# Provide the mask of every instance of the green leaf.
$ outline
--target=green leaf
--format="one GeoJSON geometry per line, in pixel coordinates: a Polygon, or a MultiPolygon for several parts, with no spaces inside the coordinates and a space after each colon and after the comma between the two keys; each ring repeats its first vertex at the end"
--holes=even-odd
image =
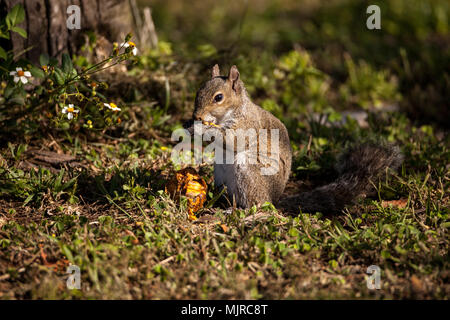
{"type": "Polygon", "coordinates": [[[10,37],[10,34],[11,33],[0,30],[0,38],[8,39],[9,41],[10,37]]]}
{"type": "Polygon", "coordinates": [[[29,195],[26,199],[23,204],[23,206],[25,206],[33,199],[34,195],[35,194],[30,194],[32,195],[29,195]]]}
{"type": "Polygon", "coordinates": [[[41,54],[39,59],[41,67],[42,66],[47,66],[49,63],[49,55],[46,53],[42,53],[44,54],[41,54]]]}
{"type": "Polygon", "coordinates": [[[381,256],[385,259],[387,259],[391,257],[391,256],[390,252],[386,250],[382,250],[381,252],[381,256]]]}
{"type": "Polygon", "coordinates": [[[51,66],[57,66],[58,64],[58,60],[55,58],[52,57],[50,58],[49,59],[48,65],[51,66]]]}
{"type": "Polygon", "coordinates": [[[56,81],[58,84],[59,85],[63,85],[65,82],[65,77],[63,73],[60,68],[55,67],[55,71],[54,73],[56,81]]]}
{"type": "Polygon", "coordinates": [[[44,73],[42,69],[41,71],[41,69],[34,66],[30,69],[30,71],[33,76],[33,77],[38,78],[45,78],[45,74],[44,73]]]}
{"type": "Polygon", "coordinates": [[[70,56],[66,53],[62,55],[62,68],[65,73],[71,73],[73,68],[72,62],[70,56]]]}
{"type": "Polygon", "coordinates": [[[288,232],[290,236],[295,237],[297,237],[299,235],[299,231],[295,228],[290,228],[289,232],[288,232]]]}
{"type": "Polygon", "coordinates": [[[24,92],[23,90],[18,92],[17,92],[13,94],[11,98],[10,97],[9,102],[14,103],[19,105],[23,105],[25,104],[25,100],[23,92],[24,92]]]}
{"type": "Polygon", "coordinates": [[[336,269],[338,266],[338,262],[335,260],[333,259],[329,261],[329,265],[330,265],[332,269],[336,269]]]}
{"type": "Polygon", "coordinates": [[[450,222],[445,222],[441,224],[442,229],[443,228],[445,228],[449,229],[450,227],[450,222]]]}
{"type": "Polygon", "coordinates": [[[12,31],[17,33],[24,38],[27,38],[27,33],[24,29],[20,27],[15,26],[11,28],[11,32],[12,31]]]}
{"type": "Polygon", "coordinates": [[[4,97],[7,99],[9,99],[14,92],[14,87],[10,86],[9,87],[8,85],[4,91],[4,97]]]}
{"type": "Polygon", "coordinates": [[[0,48],[0,58],[1,58],[5,60],[7,59],[7,54],[5,50],[1,47],[0,48]]]}
{"type": "Polygon", "coordinates": [[[72,262],[74,261],[72,253],[70,249],[67,245],[63,244],[61,247],[61,250],[65,256],[66,256],[68,260],[72,262]]]}
{"type": "Polygon", "coordinates": [[[71,187],[76,183],[77,179],[77,177],[75,177],[73,178],[62,185],[61,189],[62,191],[66,190],[71,187]]]}
{"type": "Polygon", "coordinates": [[[34,90],[37,95],[39,95],[43,94],[44,90],[44,87],[39,85],[40,86],[35,87],[35,88],[34,90]]]}
{"type": "Polygon", "coordinates": [[[25,11],[22,5],[20,4],[16,4],[7,15],[6,20],[9,29],[24,21],[25,17],[25,11]]]}
{"type": "Polygon", "coordinates": [[[8,15],[5,20],[6,22],[8,32],[9,31],[11,27],[11,21],[8,17],[8,15]]]}

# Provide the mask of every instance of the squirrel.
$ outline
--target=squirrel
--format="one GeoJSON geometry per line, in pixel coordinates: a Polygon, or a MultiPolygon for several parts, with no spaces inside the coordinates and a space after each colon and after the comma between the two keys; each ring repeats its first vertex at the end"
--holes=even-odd
{"type": "MultiPolygon", "coordinates": [[[[240,77],[240,73],[235,65],[230,68],[228,76],[221,76],[217,63],[212,69],[211,79],[205,82],[197,92],[192,120],[201,122],[210,130],[220,131],[223,135],[226,130],[233,129],[235,133],[240,129],[244,130],[253,129],[257,132],[257,136],[249,139],[246,146],[251,148],[243,150],[247,158],[247,162],[239,161],[239,155],[243,153],[236,149],[234,142],[230,145],[231,139],[220,145],[230,148],[234,158],[233,163],[214,163],[214,180],[216,186],[226,187],[229,198],[240,208],[247,208],[269,202],[275,205],[280,201],[291,172],[292,156],[292,150],[287,129],[281,121],[269,112],[252,102],[240,77]],[[278,136],[278,145],[274,152],[271,148],[273,141],[269,138],[261,139],[260,129],[272,130],[277,128],[278,136]],[[278,170],[272,174],[262,174],[262,169],[267,167],[268,163],[275,161],[278,170]],[[271,151],[269,156],[263,157],[255,153],[263,149],[271,151]],[[251,163],[250,158],[260,160],[251,163]]],[[[346,206],[353,203],[371,189],[371,181],[377,179],[389,168],[396,169],[401,165],[403,158],[397,146],[369,143],[362,143],[346,150],[339,158],[336,165],[339,176],[334,182],[317,188],[311,191],[284,198],[281,202],[290,207],[300,208],[304,212],[338,213],[346,206]]],[[[188,130],[193,133],[192,127],[188,130]]]]}

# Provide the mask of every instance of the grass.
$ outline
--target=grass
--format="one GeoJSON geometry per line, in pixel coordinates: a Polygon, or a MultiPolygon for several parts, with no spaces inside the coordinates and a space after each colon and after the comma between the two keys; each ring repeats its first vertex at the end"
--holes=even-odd
{"type": "MultiPolygon", "coordinates": [[[[400,132],[409,141],[403,145],[406,161],[400,173],[377,184],[378,193],[336,217],[328,217],[318,213],[303,213],[295,217],[285,215],[269,204],[245,211],[237,210],[227,216],[217,204],[201,213],[206,223],[194,223],[187,219],[186,202],[176,205],[163,191],[165,182],[173,169],[167,160],[170,150],[162,150],[150,144],[137,145],[133,138],[119,143],[80,143],[80,167],[66,170],[62,168],[53,172],[46,169],[27,170],[17,169],[28,153],[17,154],[18,146],[2,151],[2,181],[7,181],[15,186],[4,185],[1,203],[0,284],[2,298],[59,298],[218,299],[381,298],[448,298],[448,251],[449,205],[448,140],[438,141],[434,136],[412,126],[409,132],[400,132]],[[67,290],[65,286],[66,268],[70,263],[81,267],[82,290],[67,290]],[[375,264],[381,268],[382,290],[369,290],[366,286],[366,268],[375,264]]],[[[333,171],[331,161],[320,164],[321,170],[296,170],[290,189],[301,188],[304,183],[317,184],[326,182],[316,171],[333,171]]],[[[340,147],[325,150],[314,138],[309,155],[296,152],[296,163],[311,162],[325,153],[336,154],[340,147]]],[[[201,170],[208,182],[212,177],[210,167],[201,170]]],[[[398,116],[400,123],[406,121],[404,117],[398,116]]],[[[394,132],[399,125],[390,127],[394,132]]]]}
{"type": "Polygon", "coordinates": [[[315,0],[298,12],[296,2],[286,0],[283,7],[264,0],[259,10],[249,8],[245,15],[235,6],[199,4],[191,8],[155,1],[153,9],[162,49],[144,53],[139,64],[118,78],[107,74],[111,91],[101,93],[122,102],[122,123],[100,132],[90,131],[75,123],[69,128],[50,128],[45,120],[13,119],[8,115],[0,134],[0,299],[449,299],[449,270],[450,140],[447,129],[437,122],[414,118],[408,110],[417,102],[414,95],[430,94],[433,110],[445,110],[442,80],[449,74],[436,71],[446,53],[423,45],[432,39],[438,43],[445,31],[440,23],[445,4],[438,2],[422,22],[412,26],[414,32],[402,33],[410,17],[422,16],[422,12],[385,6],[388,36],[374,35],[358,29],[348,12],[359,12],[360,6],[350,1],[335,1],[331,7],[315,0]],[[169,161],[172,147],[171,132],[191,116],[195,91],[210,73],[205,70],[217,62],[227,66],[236,63],[253,100],[275,114],[287,125],[294,151],[293,169],[286,193],[300,192],[332,181],[336,174],[333,166],[338,155],[348,143],[376,138],[398,144],[406,158],[400,170],[374,182],[374,193],[335,216],[297,211],[293,216],[269,204],[226,214],[223,200],[215,201],[220,192],[214,187],[212,168],[203,164],[197,168],[209,187],[207,201],[196,222],[189,221],[186,198],[176,204],[163,190],[177,168],[169,161]],[[81,269],[81,289],[68,290],[66,269],[72,263],[81,269]],[[381,271],[381,290],[367,289],[367,267],[378,265],[381,271]],[[342,125],[343,111],[350,110],[368,111],[367,125],[360,125],[350,118],[342,125]],[[183,31],[173,32],[185,17],[196,22],[209,16],[210,10],[217,17],[200,30],[187,22],[183,31]],[[407,53],[412,75],[398,67],[405,63],[405,55],[385,49],[393,45],[407,53]],[[70,159],[39,155],[40,149],[70,155],[70,159]],[[345,21],[335,33],[329,25],[332,21],[345,21]],[[400,105],[397,111],[386,111],[385,105],[400,105]],[[300,26],[296,11],[305,16],[300,26]],[[374,39],[379,40],[375,49],[368,45],[374,39]],[[313,117],[313,112],[322,116],[322,122],[313,117]],[[430,58],[413,60],[419,54],[430,58]],[[381,57],[386,51],[389,57],[385,62],[381,57]],[[240,33],[239,45],[232,45],[240,33]],[[248,24],[256,26],[253,34],[248,24]]]}

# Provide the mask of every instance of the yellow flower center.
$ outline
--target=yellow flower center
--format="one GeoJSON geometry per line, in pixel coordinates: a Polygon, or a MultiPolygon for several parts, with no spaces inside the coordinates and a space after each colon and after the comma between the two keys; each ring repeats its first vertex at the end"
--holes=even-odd
{"type": "Polygon", "coordinates": [[[134,42],[130,41],[128,43],[131,47],[135,47],[136,45],[134,42]]]}
{"type": "Polygon", "coordinates": [[[114,103],[110,103],[111,108],[113,109],[117,109],[118,108],[116,104],[114,103]]]}
{"type": "Polygon", "coordinates": [[[17,71],[17,75],[20,77],[24,76],[24,71],[20,70],[21,71],[17,71]]]}
{"type": "Polygon", "coordinates": [[[72,107],[68,107],[67,111],[71,113],[74,112],[74,108],[72,107]]]}

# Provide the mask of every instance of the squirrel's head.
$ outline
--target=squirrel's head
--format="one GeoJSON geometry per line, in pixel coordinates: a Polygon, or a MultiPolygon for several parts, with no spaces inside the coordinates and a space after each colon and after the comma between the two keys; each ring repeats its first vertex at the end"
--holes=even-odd
{"type": "Polygon", "coordinates": [[[228,76],[220,76],[219,66],[216,64],[212,70],[212,78],[204,84],[198,91],[195,101],[195,107],[193,116],[194,120],[198,120],[210,122],[219,125],[224,124],[233,117],[233,113],[237,110],[242,107],[246,94],[243,82],[239,78],[239,72],[236,66],[233,65],[230,70],[228,76]]]}

